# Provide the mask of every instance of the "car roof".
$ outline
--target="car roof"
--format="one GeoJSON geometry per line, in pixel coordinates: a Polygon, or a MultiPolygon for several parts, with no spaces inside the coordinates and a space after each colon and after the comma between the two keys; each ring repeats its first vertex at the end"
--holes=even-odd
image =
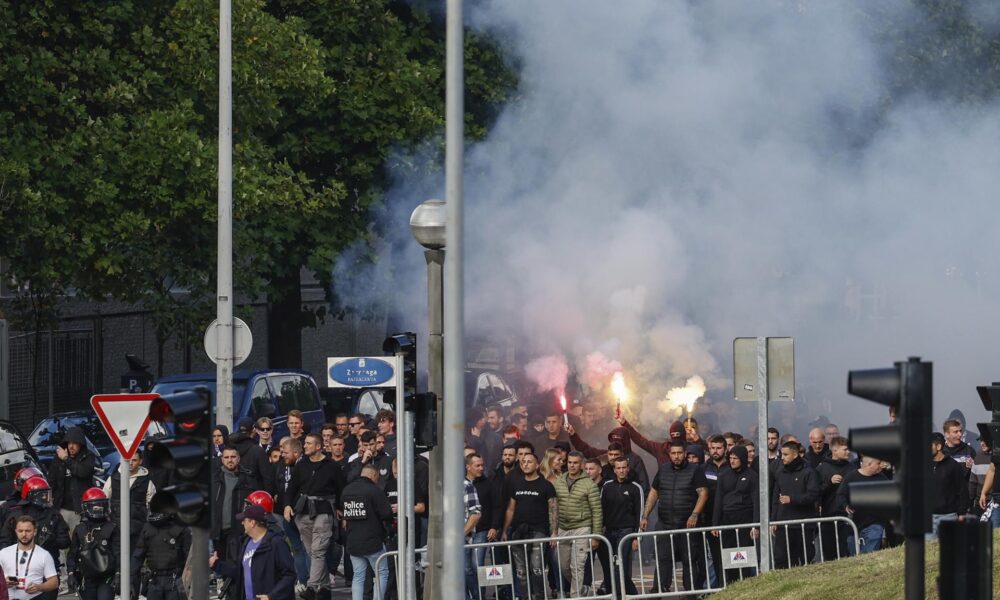
{"type": "MultiPolygon", "coordinates": [[[[257,370],[237,370],[233,372],[233,380],[246,380],[258,375],[295,374],[306,375],[312,377],[311,373],[298,369],[261,369],[257,370]]],[[[216,372],[201,372],[197,373],[188,373],[165,376],[157,379],[157,383],[166,383],[192,381],[214,381],[216,378],[216,372]]]]}

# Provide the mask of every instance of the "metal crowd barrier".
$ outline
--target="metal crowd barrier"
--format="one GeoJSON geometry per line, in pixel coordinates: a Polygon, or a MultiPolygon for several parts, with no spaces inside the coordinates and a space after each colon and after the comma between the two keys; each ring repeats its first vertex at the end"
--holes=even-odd
{"type": "MultiPolygon", "coordinates": [[[[605,536],[594,534],[546,537],[499,542],[465,544],[467,562],[470,558],[474,567],[475,599],[484,600],[522,597],[528,600],[551,600],[557,598],[586,598],[594,600],[613,600],[617,589],[617,580],[610,543],[605,536]],[[583,554],[583,560],[564,565],[564,555],[560,550],[568,550],[570,561],[576,552],[583,554]],[[581,585],[588,568],[591,574],[591,587],[585,591],[581,585]],[[599,588],[598,581],[609,584],[607,594],[598,594],[599,588]],[[520,562],[523,577],[517,576],[515,562],[520,562]],[[609,565],[610,573],[603,573],[602,563],[609,565]],[[598,542],[598,549],[591,547],[594,541],[598,542]],[[574,589],[573,581],[579,583],[574,589]]],[[[378,556],[375,565],[375,574],[383,562],[391,559],[393,567],[398,567],[398,551],[390,551],[378,556]]],[[[376,576],[374,582],[376,598],[380,597],[380,584],[376,576]]],[[[426,554],[426,548],[417,549],[418,556],[426,554]]],[[[422,556],[417,565],[425,565],[422,556]]],[[[467,575],[467,588],[471,574],[471,570],[467,575]]]]}
{"type": "MultiPolygon", "coordinates": [[[[626,577],[628,570],[624,564],[618,564],[618,585],[624,600],[635,600],[710,593],[724,590],[728,584],[758,574],[759,523],[633,533],[625,536],[619,542],[616,556],[622,556],[635,539],[653,538],[653,556],[643,555],[642,544],[632,553],[637,559],[630,578],[626,577]],[[635,593],[629,593],[629,582],[635,586],[635,593]],[[652,558],[652,573],[646,565],[652,558]],[[639,570],[636,578],[635,567],[639,570]]],[[[771,568],[785,568],[802,564],[833,560],[860,553],[860,537],[854,522],[844,516],[770,522],[772,527],[771,568]],[[853,548],[848,546],[848,538],[853,535],[853,548]]]]}

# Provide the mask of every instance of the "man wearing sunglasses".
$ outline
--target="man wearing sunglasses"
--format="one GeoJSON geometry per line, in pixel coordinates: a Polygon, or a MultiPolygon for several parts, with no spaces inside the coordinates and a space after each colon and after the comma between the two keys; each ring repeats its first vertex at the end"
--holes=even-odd
{"type": "Polygon", "coordinates": [[[271,421],[268,417],[261,417],[256,421],[255,428],[256,435],[259,444],[265,455],[269,454],[272,448],[276,445],[273,439],[273,425],[271,421]]]}
{"type": "Polygon", "coordinates": [[[27,600],[44,594],[54,598],[58,587],[58,572],[51,554],[34,543],[37,527],[34,518],[28,515],[20,515],[15,522],[15,531],[17,543],[0,550],[0,566],[5,574],[9,598],[13,600],[27,600]]]}
{"type": "Polygon", "coordinates": [[[350,456],[358,452],[359,444],[359,440],[358,435],[365,426],[367,421],[367,416],[361,413],[357,413],[350,416],[348,420],[348,435],[345,441],[345,453],[350,456]]]}

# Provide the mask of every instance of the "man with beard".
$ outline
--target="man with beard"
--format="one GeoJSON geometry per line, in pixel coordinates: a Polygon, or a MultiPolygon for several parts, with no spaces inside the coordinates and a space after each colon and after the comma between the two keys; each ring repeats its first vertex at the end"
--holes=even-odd
{"type": "Polygon", "coordinates": [[[35,539],[37,528],[35,521],[30,515],[22,515],[15,521],[15,534],[17,542],[0,550],[0,566],[7,579],[7,592],[11,600],[27,600],[33,598],[51,597],[56,593],[58,586],[58,572],[52,555],[43,548],[36,545],[35,539]]]}
{"type": "MultiPolygon", "coordinates": [[[[504,516],[502,540],[528,540],[549,537],[558,529],[558,505],[554,486],[538,473],[538,458],[532,453],[526,453],[520,463],[523,475],[511,487],[511,492],[504,516]]],[[[527,544],[511,550],[517,580],[521,583],[525,598],[540,600],[548,596],[543,578],[543,550],[536,544],[527,544]]],[[[550,542],[549,547],[554,548],[556,542],[550,542]]]]}
{"type": "Polygon", "coordinates": [[[242,509],[246,497],[258,488],[257,482],[249,471],[240,467],[240,456],[236,448],[227,443],[223,448],[219,465],[212,483],[213,502],[212,539],[222,558],[227,560],[234,559],[239,545],[239,540],[243,533],[242,525],[235,517],[242,509]]]}
{"type": "Polygon", "coordinates": [[[284,517],[287,522],[294,519],[310,561],[308,588],[301,594],[305,600],[330,598],[331,586],[326,567],[326,556],[333,532],[337,503],[344,486],[341,471],[322,451],[322,439],[320,434],[310,433],[305,436],[303,447],[305,458],[293,467],[291,478],[284,499],[284,517]]]}
{"type": "Polygon", "coordinates": [[[91,454],[87,448],[85,435],[81,427],[69,427],[60,446],[56,448],[56,456],[48,468],[48,479],[52,489],[54,507],[58,508],[71,533],[80,521],[81,505],[81,498],[84,492],[91,487],[98,464],[97,458],[91,454]]]}
{"type": "MultiPolygon", "coordinates": [[[[282,512],[295,465],[302,460],[302,442],[289,436],[282,439],[279,444],[282,458],[277,471],[277,485],[278,491],[275,504],[276,509],[282,512]]],[[[295,592],[299,594],[305,592],[309,574],[309,560],[298,529],[294,521],[282,519],[282,527],[291,548],[297,579],[295,586],[295,592]]]]}
{"type": "MultiPolygon", "coordinates": [[[[847,474],[855,468],[849,459],[848,439],[837,436],[830,441],[830,454],[816,469],[820,482],[821,497],[820,504],[821,510],[820,517],[848,516],[844,507],[840,502],[839,490],[847,474]]],[[[821,551],[821,561],[828,561],[847,556],[847,540],[849,529],[844,523],[825,522],[820,525],[821,551]]]]}
{"type": "MultiPolygon", "coordinates": [[[[708,441],[708,453],[709,457],[704,466],[705,476],[708,484],[709,498],[705,507],[706,515],[710,518],[714,513],[714,505],[716,498],[717,482],[722,473],[729,470],[728,445],[725,437],[713,434],[708,441]]],[[[721,550],[718,544],[709,539],[709,549],[712,562],[712,567],[709,573],[711,586],[715,587],[721,583],[721,550]]],[[[744,457],[742,464],[747,464],[744,457]]]]}
{"type": "MultiPolygon", "coordinates": [[[[816,503],[820,496],[820,483],[816,472],[808,468],[804,459],[799,454],[800,445],[794,441],[786,441],[781,448],[781,467],[776,471],[773,489],[772,518],[775,521],[816,518],[816,503]]],[[[775,568],[786,568],[808,563],[813,551],[813,540],[816,534],[816,527],[808,525],[781,526],[771,525],[771,534],[775,535],[774,542],[775,568]]]]}
{"type": "MultiPolygon", "coordinates": [[[[60,567],[59,552],[70,547],[70,533],[59,511],[53,507],[50,486],[42,476],[35,476],[28,479],[22,487],[21,499],[10,508],[0,534],[0,546],[5,547],[18,541],[16,530],[19,517],[27,515],[34,519],[36,527],[34,541],[51,555],[57,571],[60,567]]],[[[47,600],[50,595],[53,600],[58,594],[54,591],[45,595],[43,600],[47,600]]]]}
{"type": "MultiPolygon", "coordinates": [[[[648,526],[648,517],[656,508],[663,531],[699,527],[709,498],[708,484],[701,466],[688,463],[686,459],[686,450],[682,440],[678,439],[669,448],[669,462],[661,465],[653,481],[640,524],[640,531],[645,531],[648,526]]],[[[674,564],[679,560],[682,564],[684,589],[692,592],[704,587],[705,561],[701,535],[671,535],[657,538],[657,576],[660,592],[670,591],[671,585],[676,590],[674,564]]]]}
{"type": "Polygon", "coordinates": [[[806,452],[806,460],[810,467],[815,470],[824,460],[830,456],[830,452],[829,447],[826,442],[825,434],[823,429],[816,427],[809,431],[809,446],[806,452]]]}
{"type": "Polygon", "coordinates": [[[769,464],[775,461],[780,461],[780,454],[779,445],[780,433],[775,427],[769,427],[767,431],[767,463],[769,464]]]}
{"type": "Polygon", "coordinates": [[[384,488],[385,482],[390,474],[392,458],[383,452],[377,450],[377,434],[369,430],[361,434],[358,452],[349,459],[345,475],[345,481],[349,483],[360,477],[361,469],[366,465],[371,464],[377,471],[379,475],[375,483],[380,489],[384,488]]]}
{"type": "Polygon", "coordinates": [[[512,443],[508,442],[503,449],[501,453],[501,459],[499,463],[495,465],[492,474],[492,479],[496,480],[499,486],[502,486],[508,475],[513,471],[518,470],[517,461],[517,457],[516,442],[512,443]]]}
{"type": "MultiPolygon", "coordinates": [[[[728,468],[719,473],[713,510],[712,526],[735,525],[759,522],[759,483],[756,472],[746,466],[749,459],[745,446],[736,445],[728,456],[728,468]]],[[[759,529],[748,530],[744,528],[713,531],[711,535],[721,538],[721,547],[730,548],[751,546],[759,535],[759,529]]],[[[724,578],[727,583],[754,575],[755,568],[725,569],[724,578]]]]}
{"type": "Polygon", "coordinates": [[[953,520],[966,513],[969,507],[968,487],[966,481],[966,471],[962,463],[951,459],[945,454],[944,449],[947,439],[940,433],[936,432],[931,435],[931,476],[933,483],[931,487],[931,495],[928,503],[931,507],[933,522],[933,532],[927,535],[927,539],[936,539],[938,533],[939,525],[942,520],[953,520]]]}
{"type": "Polygon", "coordinates": [[[644,490],[649,490],[649,479],[644,463],[632,450],[631,442],[628,431],[625,427],[618,427],[611,430],[608,435],[609,444],[606,451],[589,445],[578,434],[572,425],[567,425],[566,430],[569,435],[570,442],[575,449],[581,452],[588,458],[595,458],[607,453],[608,464],[603,473],[604,479],[608,480],[614,478],[612,465],[614,459],[623,456],[629,461],[631,478],[642,486],[644,490]]]}

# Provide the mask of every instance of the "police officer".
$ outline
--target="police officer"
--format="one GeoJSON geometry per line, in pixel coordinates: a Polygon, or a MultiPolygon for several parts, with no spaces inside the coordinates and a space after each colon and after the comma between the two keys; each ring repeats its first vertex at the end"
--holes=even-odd
{"type": "Polygon", "coordinates": [[[92,487],[84,492],[81,499],[82,520],[73,531],[67,561],[67,571],[75,574],[80,584],[80,595],[83,600],[113,600],[118,583],[116,576],[117,566],[120,562],[120,547],[118,529],[110,517],[109,499],[100,488],[92,487]]]}
{"type": "MultiPolygon", "coordinates": [[[[4,547],[17,543],[15,531],[17,518],[23,515],[28,515],[35,519],[37,532],[34,539],[35,544],[42,547],[52,555],[56,570],[60,568],[59,553],[70,546],[69,530],[59,511],[53,507],[51,489],[44,477],[37,475],[28,479],[22,486],[20,500],[9,509],[0,534],[0,546],[4,547]]],[[[42,593],[40,600],[56,599],[58,590],[42,593]]]]}
{"type": "MultiPolygon", "coordinates": [[[[392,523],[393,515],[390,503],[386,495],[378,486],[379,475],[377,467],[369,462],[362,467],[359,477],[344,488],[342,498],[342,510],[346,525],[346,549],[350,556],[353,567],[352,600],[362,600],[364,593],[364,579],[369,567],[374,571],[378,556],[385,552],[385,541],[387,537],[387,525],[392,523]]],[[[388,578],[388,568],[387,561],[381,561],[376,575],[379,580],[379,588],[382,593],[377,600],[382,600],[387,586],[388,578]]]]}
{"type": "Polygon", "coordinates": [[[131,559],[131,567],[133,580],[138,582],[140,569],[145,561],[149,574],[146,595],[148,600],[178,600],[177,584],[192,542],[191,530],[176,522],[171,516],[162,513],[150,512],[139,534],[136,546],[131,559]]]}

